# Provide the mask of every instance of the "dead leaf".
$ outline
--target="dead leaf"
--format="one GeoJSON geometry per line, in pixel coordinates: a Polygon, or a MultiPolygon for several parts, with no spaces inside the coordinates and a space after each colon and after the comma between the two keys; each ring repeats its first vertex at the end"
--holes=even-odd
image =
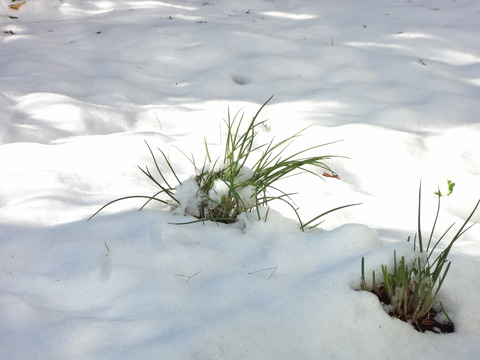
{"type": "Polygon", "coordinates": [[[20,7],[26,3],[26,1],[21,1],[23,2],[16,3],[9,5],[10,8],[14,10],[19,10],[20,7]]]}
{"type": "Polygon", "coordinates": [[[335,178],[340,180],[340,179],[339,175],[335,173],[331,174],[330,174],[326,172],[325,172],[321,175],[325,177],[335,178]]]}

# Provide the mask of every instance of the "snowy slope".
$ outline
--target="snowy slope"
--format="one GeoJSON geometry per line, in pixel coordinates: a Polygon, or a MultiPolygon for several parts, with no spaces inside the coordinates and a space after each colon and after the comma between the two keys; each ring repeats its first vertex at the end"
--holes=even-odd
{"type": "Polygon", "coordinates": [[[443,230],[453,222],[461,223],[480,197],[480,44],[480,3],[474,0],[348,1],[153,1],[28,0],[17,12],[9,8],[10,1],[0,0],[1,27],[0,44],[0,352],[5,359],[394,359],[408,357],[476,359],[480,350],[477,306],[480,293],[477,276],[480,266],[480,228],[474,227],[455,245],[450,273],[440,295],[456,324],[455,334],[417,333],[410,325],[389,317],[373,294],[357,292],[362,255],[371,270],[391,261],[393,250],[410,248],[404,240],[416,230],[418,185],[422,181],[425,230],[432,221],[436,204],[433,192],[450,178],[457,184],[453,195],[444,199],[439,229],[443,230]],[[155,204],[138,213],[141,200],[115,204],[87,223],[86,219],[107,202],[121,196],[152,193],[156,191],[136,167],[152,163],[144,141],[167,152],[183,179],[194,173],[191,165],[179,149],[203,162],[205,136],[212,150],[221,152],[225,133],[221,120],[242,109],[249,118],[270,95],[275,95],[261,116],[269,121],[260,139],[283,138],[307,126],[311,126],[295,146],[304,147],[341,140],[320,150],[345,157],[328,163],[342,178],[323,181],[304,175],[281,183],[285,190],[298,193],[294,199],[305,219],[337,206],[361,201],[362,205],[328,215],[318,231],[299,232],[290,211],[278,203],[267,224],[249,219],[245,227],[209,224],[178,226],[171,223],[186,220],[155,204]]]}

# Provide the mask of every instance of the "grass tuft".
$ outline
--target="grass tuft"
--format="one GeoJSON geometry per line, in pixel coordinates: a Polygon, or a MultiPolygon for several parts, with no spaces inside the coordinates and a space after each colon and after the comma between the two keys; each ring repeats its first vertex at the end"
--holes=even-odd
{"type": "MultiPolygon", "coordinates": [[[[385,304],[388,311],[391,315],[408,322],[412,323],[417,330],[422,331],[432,323],[432,317],[442,312],[453,330],[453,322],[446,311],[442,303],[438,298],[439,292],[445,280],[451,265],[448,256],[454,244],[473,225],[467,225],[480,204],[480,199],[476,204],[471,213],[457,232],[453,235],[448,244],[441,252],[436,251],[439,244],[447,235],[454,225],[449,226],[436,241],[432,243],[439,214],[443,195],[440,191],[436,192],[438,202],[435,218],[428,239],[423,237],[421,226],[421,186],[420,184],[418,202],[417,233],[414,238],[413,248],[415,255],[412,259],[408,260],[403,256],[398,258],[395,250],[393,256],[393,268],[381,264],[381,281],[377,283],[375,279],[375,270],[372,274],[373,282],[368,285],[365,276],[365,268],[364,257],[361,262],[361,290],[369,291],[377,295],[380,300],[385,304]]],[[[449,181],[446,196],[450,195],[453,190],[454,183],[449,181]]],[[[407,242],[412,238],[408,237],[407,242]]]]}
{"type": "Polygon", "coordinates": [[[169,159],[162,150],[158,149],[161,156],[158,161],[147,142],[147,146],[152,158],[154,173],[147,167],[138,169],[160,189],[151,196],[127,196],[109,202],[92,215],[90,219],[96,215],[106,207],[118,201],[135,198],[145,199],[142,209],[153,200],[170,206],[172,210],[182,214],[195,217],[197,220],[180,223],[185,224],[206,221],[225,223],[235,223],[239,215],[246,212],[256,212],[259,220],[266,220],[261,218],[260,208],[269,206],[272,201],[283,201],[293,211],[299,222],[302,229],[317,227],[319,218],[334,211],[357,204],[344,205],[327,211],[306,222],[302,221],[297,208],[292,199],[293,193],[286,192],[278,187],[277,181],[300,174],[309,174],[322,179],[322,174],[338,177],[325,162],[339,156],[329,155],[310,155],[316,150],[332,143],[320,144],[287,154],[288,147],[309,128],[307,127],[282,140],[259,144],[257,138],[258,133],[267,127],[266,120],[259,120],[260,113],[273,97],[270,97],[259,109],[250,121],[245,120],[244,114],[239,111],[232,117],[229,110],[226,122],[226,134],[224,150],[222,155],[214,159],[205,138],[204,140],[205,158],[202,165],[198,166],[194,159],[189,159],[194,167],[195,175],[185,180],[181,181],[169,159]],[[168,183],[166,174],[159,167],[159,161],[164,163],[176,181],[176,184],[168,183]]]}

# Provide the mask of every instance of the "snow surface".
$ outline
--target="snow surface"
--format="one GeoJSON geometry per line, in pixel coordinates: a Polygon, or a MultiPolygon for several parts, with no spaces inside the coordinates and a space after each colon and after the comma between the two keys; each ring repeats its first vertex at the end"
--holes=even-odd
{"type": "Polygon", "coordinates": [[[319,1],[225,0],[102,1],[84,0],[29,0],[17,11],[9,9],[10,0],[0,0],[1,29],[0,40],[0,353],[2,359],[405,359],[479,359],[480,317],[479,311],[480,227],[473,227],[453,248],[451,269],[440,295],[456,326],[455,334],[418,333],[410,325],[388,316],[373,294],[357,291],[362,255],[369,271],[391,261],[393,249],[406,249],[405,238],[416,230],[418,184],[423,181],[425,229],[432,220],[436,204],[433,192],[451,178],[457,185],[453,195],[444,199],[439,229],[462,222],[480,196],[480,42],[480,4],[477,0],[319,1]],[[319,150],[324,154],[347,156],[328,163],[342,178],[323,181],[310,176],[291,177],[280,185],[288,192],[299,192],[295,199],[304,220],[339,205],[360,202],[364,204],[327,215],[321,230],[300,233],[290,211],[278,203],[266,223],[244,217],[244,227],[212,224],[181,226],[170,224],[188,219],[154,204],[138,213],[139,201],[118,202],[87,223],[86,219],[107,202],[121,196],[154,193],[155,189],[136,167],[152,164],[145,142],[166,152],[183,179],[193,174],[192,165],[178,149],[202,162],[205,136],[211,150],[221,152],[226,114],[243,109],[249,118],[270,95],[275,95],[261,116],[269,121],[259,140],[280,139],[311,124],[294,149],[340,140],[319,150]]]}

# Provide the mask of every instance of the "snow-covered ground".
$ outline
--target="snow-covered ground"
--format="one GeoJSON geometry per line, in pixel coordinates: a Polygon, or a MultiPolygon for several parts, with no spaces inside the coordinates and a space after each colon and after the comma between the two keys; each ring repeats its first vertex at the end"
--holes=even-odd
{"type": "Polygon", "coordinates": [[[472,227],[453,248],[451,269],[440,295],[456,326],[453,334],[418,333],[408,324],[388,316],[374,295],[357,291],[362,255],[370,271],[391,262],[393,249],[403,249],[416,227],[418,186],[422,180],[424,229],[432,223],[436,202],[434,192],[450,178],[457,184],[453,194],[443,199],[440,231],[455,221],[459,226],[480,197],[480,3],[476,0],[318,1],[226,0],[104,1],[82,0],[29,0],[17,10],[10,9],[11,0],[0,0],[0,170],[0,353],[2,359],[393,359],[479,359],[480,317],[479,311],[480,227],[472,227]],[[192,166],[179,149],[203,162],[205,136],[211,151],[222,151],[225,129],[221,120],[242,108],[248,118],[273,94],[273,98],[260,117],[269,121],[260,139],[283,138],[307,126],[312,126],[293,146],[303,147],[342,140],[319,150],[323,154],[347,156],[328,162],[341,179],[300,176],[285,181],[281,188],[299,194],[294,198],[305,220],[336,206],[360,202],[364,204],[327,215],[321,229],[300,233],[290,211],[277,204],[267,223],[247,219],[246,227],[211,224],[179,226],[172,223],[186,220],[155,204],[138,213],[141,200],[116,203],[87,223],[86,219],[107,202],[124,195],[149,195],[157,191],[136,167],[152,164],[145,142],[166,152],[183,179],[193,174],[192,166]]]}

